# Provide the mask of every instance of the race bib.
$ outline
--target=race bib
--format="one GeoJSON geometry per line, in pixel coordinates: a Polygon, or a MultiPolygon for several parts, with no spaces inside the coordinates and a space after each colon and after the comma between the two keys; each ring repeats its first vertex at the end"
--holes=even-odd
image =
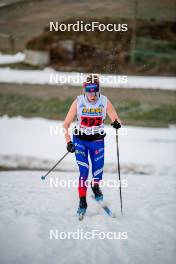
{"type": "Polygon", "coordinates": [[[87,127],[100,126],[102,123],[102,116],[97,117],[81,116],[81,126],[83,127],[87,127]]]}

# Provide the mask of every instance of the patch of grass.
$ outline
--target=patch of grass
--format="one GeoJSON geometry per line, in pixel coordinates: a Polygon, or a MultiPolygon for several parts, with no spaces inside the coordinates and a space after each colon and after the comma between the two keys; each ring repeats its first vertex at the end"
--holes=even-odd
{"type": "Polygon", "coordinates": [[[154,107],[149,107],[148,105],[148,109],[141,111],[134,112],[130,114],[130,119],[137,120],[144,120],[148,121],[152,120],[157,122],[170,123],[176,123],[176,106],[172,105],[161,105],[154,107]]]}
{"type": "MultiPolygon", "coordinates": [[[[20,115],[26,117],[42,117],[52,119],[64,119],[71,104],[74,98],[70,97],[62,101],[57,98],[41,98],[22,95],[0,95],[0,115],[16,116],[20,115]]],[[[159,126],[166,126],[171,123],[176,123],[176,106],[174,105],[154,104],[156,105],[147,104],[143,104],[138,101],[124,101],[122,102],[114,103],[115,107],[119,106],[118,107],[118,111],[123,123],[136,125],[159,126]]]]}
{"type": "Polygon", "coordinates": [[[52,98],[48,99],[25,96],[9,95],[1,95],[0,98],[0,114],[1,116],[5,114],[11,116],[15,116],[19,115],[27,117],[37,117],[37,116],[54,119],[55,118],[63,118],[63,117],[68,110],[71,103],[73,99],[72,98],[68,98],[64,101],[60,101],[59,99],[52,98]]]}
{"type": "Polygon", "coordinates": [[[124,102],[120,102],[114,103],[115,108],[117,108],[120,113],[125,113],[123,114],[128,113],[135,112],[140,108],[140,104],[141,105],[139,101],[122,101],[124,102]]]}
{"type": "Polygon", "coordinates": [[[119,106],[119,112],[121,116],[122,119],[126,120],[126,122],[130,121],[135,122],[139,124],[141,121],[142,125],[145,121],[146,125],[162,126],[165,126],[172,123],[172,124],[176,124],[176,105],[163,105],[165,104],[158,105],[152,106],[154,105],[145,104],[141,104],[139,103],[137,107],[137,105],[132,107],[131,102],[129,105],[130,107],[125,109],[123,106],[119,106]]]}

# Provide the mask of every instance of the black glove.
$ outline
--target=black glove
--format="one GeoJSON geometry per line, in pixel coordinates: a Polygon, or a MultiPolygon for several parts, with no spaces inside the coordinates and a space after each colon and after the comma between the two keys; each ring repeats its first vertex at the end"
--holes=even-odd
{"type": "Polygon", "coordinates": [[[67,150],[72,153],[76,152],[75,151],[75,146],[72,141],[69,141],[67,144],[67,150]]]}
{"type": "Polygon", "coordinates": [[[121,128],[121,124],[116,120],[110,124],[112,125],[110,126],[114,126],[112,127],[118,129],[121,128]]]}

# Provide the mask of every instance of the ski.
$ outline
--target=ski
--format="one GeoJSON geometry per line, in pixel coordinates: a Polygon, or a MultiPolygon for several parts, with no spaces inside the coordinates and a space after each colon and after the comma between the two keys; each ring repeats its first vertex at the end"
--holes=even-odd
{"type": "Polygon", "coordinates": [[[101,207],[106,213],[109,217],[116,218],[116,216],[106,204],[105,206],[101,200],[99,201],[98,202],[92,194],[91,196],[101,207]]]}

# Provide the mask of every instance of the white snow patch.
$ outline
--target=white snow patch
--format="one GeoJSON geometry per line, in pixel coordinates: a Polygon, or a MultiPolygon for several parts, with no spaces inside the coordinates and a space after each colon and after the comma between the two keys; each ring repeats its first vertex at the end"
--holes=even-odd
{"type": "MultiPolygon", "coordinates": [[[[66,153],[66,144],[63,135],[59,133],[51,135],[51,127],[59,131],[60,131],[63,122],[59,121],[49,120],[41,118],[28,118],[18,117],[10,118],[6,116],[0,118],[0,166],[17,167],[42,168],[48,168],[66,153]]],[[[135,173],[150,174],[156,172],[164,175],[170,173],[175,173],[176,169],[175,157],[176,151],[176,128],[148,128],[128,126],[124,128],[127,132],[126,135],[119,135],[120,161],[124,173],[132,172],[135,173]]],[[[107,135],[105,138],[105,170],[115,173],[117,168],[116,145],[116,140],[115,135],[107,135]]],[[[58,167],[58,169],[75,171],[78,168],[74,158],[74,154],[69,154],[58,167]]]]}
{"type": "Polygon", "coordinates": [[[20,52],[18,52],[18,53],[14,55],[8,54],[4,54],[0,53],[0,65],[7,64],[17,63],[22,62],[25,60],[25,54],[20,52]]]}
{"type": "MultiPolygon", "coordinates": [[[[40,84],[40,85],[44,84],[59,85],[63,84],[69,86],[82,86],[82,81],[86,79],[87,73],[84,74],[76,72],[58,72],[53,69],[49,68],[42,70],[22,70],[7,68],[0,68],[0,83],[7,83],[30,84],[40,84]],[[51,74],[58,77],[58,83],[51,82],[51,74]]],[[[172,90],[176,90],[176,77],[148,76],[127,76],[127,81],[121,81],[125,77],[120,75],[116,75],[102,74],[101,76],[103,81],[101,84],[102,87],[123,88],[132,88],[153,89],[172,90]]],[[[2,61],[3,63],[3,58],[2,61]]]]}

